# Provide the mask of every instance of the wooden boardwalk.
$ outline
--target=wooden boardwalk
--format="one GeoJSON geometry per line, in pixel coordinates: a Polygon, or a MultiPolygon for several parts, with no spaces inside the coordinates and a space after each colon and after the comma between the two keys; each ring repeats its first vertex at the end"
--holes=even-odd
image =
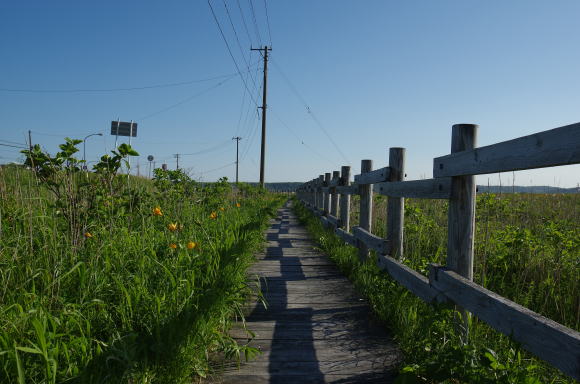
{"type": "MultiPolygon", "coordinates": [[[[249,344],[260,349],[264,353],[239,368],[227,367],[220,381],[229,383],[391,383],[396,375],[396,365],[400,360],[401,354],[385,329],[375,321],[366,302],[357,294],[351,284],[328,258],[315,249],[305,229],[301,227],[287,204],[279,213],[267,232],[267,248],[265,254],[258,256],[259,260],[250,270],[250,274],[260,276],[263,293],[267,302],[267,309],[261,304],[254,304],[247,319],[247,328],[255,333],[255,337],[249,344]]],[[[232,336],[243,342],[247,341],[247,333],[238,328],[232,331],[232,336]]]]}

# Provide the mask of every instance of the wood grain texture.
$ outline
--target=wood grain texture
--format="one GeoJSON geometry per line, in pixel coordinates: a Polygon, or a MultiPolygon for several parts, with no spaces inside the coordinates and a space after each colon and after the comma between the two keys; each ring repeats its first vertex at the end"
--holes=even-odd
{"type": "MultiPolygon", "coordinates": [[[[390,246],[389,254],[393,257],[401,260],[403,256],[403,233],[404,219],[404,198],[391,196],[387,200],[387,225],[386,238],[390,246]]],[[[405,154],[406,152],[404,148],[395,147],[389,149],[389,164],[390,172],[388,181],[392,182],[403,182],[405,174],[405,154]]]]}
{"type": "Polygon", "coordinates": [[[358,226],[352,227],[353,236],[361,242],[366,245],[367,248],[372,249],[376,251],[380,254],[388,254],[391,252],[391,248],[389,242],[385,239],[375,235],[358,226]]]}
{"type": "Polygon", "coordinates": [[[457,304],[466,309],[498,331],[512,338],[522,344],[525,349],[553,365],[562,371],[578,380],[580,376],[580,333],[568,328],[542,316],[476,284],[452,271],[432,263],[429,276],[430,284],[443,293],[457,304]]]}
{"type": "Polygon", "coordinates": [[[356,185],[350,185],[348,186],[337,186],[336,189],[339,194],[344,195],[349,195],[358,194],[358,186],[356,185]]]}
{"type": "Polygon", "coordinates": [[[331,191],[330,214],[334,216],[338,216],[338,200],[339,196],[337,192],[335,187],[339,183],[340,179],[340,172],[338,171],[334,171],[332,177],[331,184],[334,182],[335,186],[331,187],[331,191]]]}
{"type": "Polygon", "coordinates": [[[350,182],[350,166],[342,166],[341,171],[340,185],[341,186],[337,187],[337,192],[340,193],[339,209],[340,219],[340,227],[348,232],[350,229],[350,194],[340,192],[342,188],[349,188],[350,182]]]}
{"type": "Polygon", "coordinates": [[[375,185],[375,191],[380,194],[391,197],[421,198],[428,199],[448,199],[450,196],[451,178],[438,178],[436,179],[414,180],[410,181],[392,182],[388,182],[380,183],[375,185]]]}
{"type": "Polygon", "coordinates": [[[580,122],[562,127],[475,149],[467,150],[440,157],[434,159],[433,172],[434,177],[440,177],[484,174],[547,167],[580,163],[580,122]]]}
{"type": "Polygon", "coordinates": [[[316,250],[305,229],[298,225],[297,219],[286,206],[266,233],[267,247],[263,255],[258,255],[259,261],[248,270],[252,281],[259,281],[260,288],[267,305],[257,301],[248,304],[245,321],[236,325],[230,334],[237,341],[257,348],[264,353],[239,366],[229,363],[223,365],[221,376],[213,382],[232,383],[325,383],[332,382],[355,383],[393,383],[402,355],[386,330],[373,316],[367,303],[327,257],[316,250]]]}
{"type": "Polygon", "coordinates": [[[378,267],[386,272],[394,279],[414,294],[427,303],[440,302],[447,302],[447,298],[439,291],[431,286],[427,277],[422,275],[416,271],[389,256],[379,254],[377,262],[378,267]]]}
{"type": "MultiPolygon", "coordinates": [[[[373,193],[371,185],[364,185],[365,184],[358,186],[360,198],[359,203],[359,227],[371,233],[372,221],[373,193]]],[[[361,174],[363,174],[371,172],[373,168],[372,160],[361,160],[361,174]]],[[[359,256],[361,260],[366,260],[369,256],[369,249],[365,243],[359,243],[359,256]]]]}
{"type": "Polygon", "coordinates": [[[390,174],[390,167],[385,167],[379,169],[368,172],[362,173],[361,169],[361,174],[355,175],[354,180],[359,185],[369,184],[373,184],[388,181],[390,174]]]}
{"type": "Polygon", "coordinates": [[[344,229],[338,228],[335,230],[335,234],[339,237],[344,241],[352,246],[357,247],[358,247],[358,242],[354,235],[350,233],[345,231],[344,229]]]}
{"type": "MultiPolygon", "coordinates": [[[[475,206],[476,188],[474,176],[454,176],[451,180],[451,193],[448,212],[448,244],[446,266],[468,279],[473,280],[474,234],[475,236],[475,206]]],[[[476,147],[478,125],[472,124],[457,124],[452,127],[452,135],[451,152],[453,153],[471,149],[476,147]]]]}

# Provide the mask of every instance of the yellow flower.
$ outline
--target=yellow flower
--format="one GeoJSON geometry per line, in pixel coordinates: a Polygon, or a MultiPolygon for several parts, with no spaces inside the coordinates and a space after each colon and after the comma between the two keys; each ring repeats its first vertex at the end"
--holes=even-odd
{"type": "Polygon", "coordinates": [[[177,223],[169,223],[167,226],[168,229],[173,232],[174,230],[175,232],[178,228],[178,227],[177,223]]]}
{"type": "Polygon", "coordinates": [[[163,216],[163,214],[160,207],[158,206],[156,207],[152,210],[153,215],[156,216],[163,216]]]}
{"type": "Polygon", "coordinates": [[[241,204],[240,203],[236,203],[236,207],[239,208],[241,207],[241,204]]]}
{"type": "Polygon", "coordinates": [[[85,232],[87,233],[84,233],[85,238],[91,238],[94,236],[89,232],[85,232]]]}
{"type": "Polygon", "coordinates": [[[215,212],[211,212],[210,216],[208,216],[212,219],[216,219],[217,217],[217,213],[215,212]]]}
{"type": "Polygon", "coordinates": [[[178,246],[174,243],[170,243],[169,246],[169,248],[174,249],[178,248],[176,247],[178,246]]]}
{"type": "Polygon", "coordinates": [[[226,210],[222,207],[219,208],[220,211],[223,211],[226,210]]]}
{"type": "Polygon", "coordinates": [[[198,244],[195,242],[192,241],[188,242],[186,246],[188,247],[186,248],[190,250],[196,248],[198,244]]]}

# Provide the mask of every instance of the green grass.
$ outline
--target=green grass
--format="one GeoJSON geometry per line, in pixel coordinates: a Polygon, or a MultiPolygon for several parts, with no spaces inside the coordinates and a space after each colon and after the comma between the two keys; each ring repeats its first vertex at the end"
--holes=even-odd
{"type": "MultiPolygon", "coordinates": [[[[234,192],[226,181],[203,187],[189,180],[153,182],[124,175],[116,175],[111,193],[103,193],[94,179],[96,188],[58,201],[45,185],[28,170],[20,167],[1,167],[0,176],[0,383],[57,383],[65,382],[100,383],[143,382],[168,383],[191,382],[192,377],[204,376],[211,372],[211,359],[217,355],[236,360],[247,347],[239,345],[226,334],[231,322],[242,315],[241,307],[253,291],[253,283],[247,280],[245,271],[253,261],[253,253],[263,245],[263,230],[282,202],[282,198],[247,186],[234,192]],[[153,215],[153,208],[161,207],[163,216],[153,215]],[[167,227],[176,222],[178,229],[173,232],[167,227]],[[188,249],[189,242],[195,242],[194,249],[188,249]],[[213,211],[218,218],[210,218],[213,211]]],[[[86,174],[62,174],[62,189],[78,188],[86,174]]]]}
{"type": "MultiPolygon", "coordinates": [[[[361,265],[355,248],[346,245],[331,232],[324,229],[318,220],[300,204],[295,204],[298,215],[321,247],[369,300],[375,312],[393,332],[405,355],[405,362],[398,382],[405,383],[569,383],[574,381],[562,375],[557,370],[529,355],[514,342],[473,318],[470,327],[470,339],[467,345],[462,344],[454,326],[455,312],[449,308],[427,305],[378,269],[372,259],[361,265]]],[[[500,195],[483,194],[478,196],[476,224],[475,281],[490,289],[575,330],[579,328],[580,286],[580,195],[500,195]]],[[[445,263],[447,231],[447,207],[444,201],[411,200],[406,200],[405,237],[405,264],[426,275],[429,262],[445,263]]],[[[385,235],[386,199],[377,195],[373,211],[373,234],[385,235]]],[[[357,222],[357,201],[353,201],[353,223],[357,222]]]]}

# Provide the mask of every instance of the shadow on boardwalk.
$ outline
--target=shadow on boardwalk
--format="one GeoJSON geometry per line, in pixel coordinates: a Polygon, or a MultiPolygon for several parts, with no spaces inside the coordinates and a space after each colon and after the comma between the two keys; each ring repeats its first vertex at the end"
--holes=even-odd
{"type": "Polygon", "coordinates": [[[231,334],[241,342],[249,341],[251,346],[261,349],[262,355],[240,367],[228,367],[221,380],[226,383],[383,383],[392,382],[397,364],[400,360],[400,353],[384,329],[374,321],[367,304],[358,296],[349,282],[325,256],[315,250],[305,231],[287,206],[279,211],[278,217],[267,232],[266,237],[268,244],[265,254],[259,256],[250,273],[260,277],[262,291],[267,302],[267,308],[260,304],[254,304],[246,320],[248,329],[256,334],[251,342],[241,328],[234,329],[231,334]]]}

